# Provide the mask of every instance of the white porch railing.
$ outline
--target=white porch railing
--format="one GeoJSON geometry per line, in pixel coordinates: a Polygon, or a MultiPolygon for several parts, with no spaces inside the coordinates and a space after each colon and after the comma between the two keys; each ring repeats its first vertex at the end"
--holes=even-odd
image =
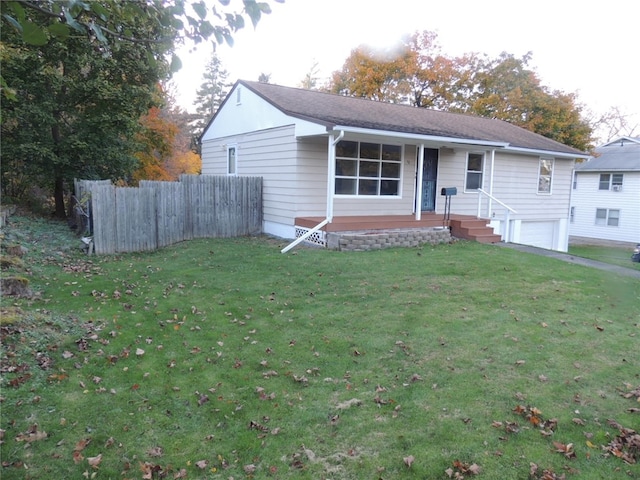
{"type": "Polygon", "coordinates": [[[478,207],[477,214],[478,218],[485,218],[490,219],[494,217],[489,213],[491,208],[491,201],[492,201],[504,207],[505,213],[504,220],[502,221],[501,236],[503,241],[508,243],[511,239],[510,216],[511,213],[517,214],[517,211],[507,205],[492,195],[482,189],[478,189],[478,207]],[[483,196],[487,197],[490,201],[487,202],[487,213],[484,217],[482,214],[482,202],[483,196]]]}

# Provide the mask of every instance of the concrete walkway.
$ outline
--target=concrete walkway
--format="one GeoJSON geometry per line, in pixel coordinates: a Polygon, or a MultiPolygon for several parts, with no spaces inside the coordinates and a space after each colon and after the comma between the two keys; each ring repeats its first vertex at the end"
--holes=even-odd
{"type": "MultiPolygon", "coordinates": [[[[510,243],[505,243],[501,242],[494,245],[496,245],[520,251],[558,259],[566,262],[585,266],[607,271],[621,275],[640,279],[640,270],[610,264],[598,261],[575,256],[570,254],[529,246],[510,243]]],[[[630,252],[629,257],[632,257],[630,252]]]]}

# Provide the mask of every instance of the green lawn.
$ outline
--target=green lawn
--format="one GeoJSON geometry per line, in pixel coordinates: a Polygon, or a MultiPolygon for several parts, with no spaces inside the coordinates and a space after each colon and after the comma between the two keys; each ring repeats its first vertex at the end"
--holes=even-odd
{"type": "Polygon", "coordinates": [[[631,257],[633,252],[633,248],[612,247],[592,245],[570,245],[569,249],[569,253],[576,256],[587,258],[625,267],[640,270],[640,263],[631,261],[631,257]]]}
{"type": "Polygon", "coordinates": [[[262,237],[190,241],[154,253],[99,257],[78,255],[78,242],[61,226],[35,222],[15,217],[9,239],[29,246],[23,271],[41,296],[33,300],[3,298],[3,309],[23,319],[2,326],[2,479],[86,478],[109,479],[209,478],[338,479],[456,478],[519,479],[534,478],[619,479],[640,478],[639,453],[627,428],[640,429],[640,281],[593,269],[497,247],[465,242],[431,247],[348,253],[302,247],[281,255],[283,243],[262,237]]]}

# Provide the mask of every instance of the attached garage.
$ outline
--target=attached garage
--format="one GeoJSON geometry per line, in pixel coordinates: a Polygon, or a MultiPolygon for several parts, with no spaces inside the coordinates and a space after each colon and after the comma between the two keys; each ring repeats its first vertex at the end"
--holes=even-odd
{"type": "Polygon", "coordinates": [[[562,233],[567,228],[566,221],[562,220],[542,221],[527,221],[523,220],[514,222],[513,242],[537,247],[546,249],[566,251],[567,245],[560,245],[562,239],[567,236],[562,233]]]}

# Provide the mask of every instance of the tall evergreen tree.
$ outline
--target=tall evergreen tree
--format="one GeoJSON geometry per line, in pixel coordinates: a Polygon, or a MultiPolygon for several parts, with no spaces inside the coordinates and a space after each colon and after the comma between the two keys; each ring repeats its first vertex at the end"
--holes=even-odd
{"type": "Polygon", "coordinates": [[[194,103],[196,107],[196,121],[194,127],[194,133],[196,137],[200,136],[204,128],[212,117],[217,111],[232,85],[228,81],[228,72],[224,69],[221,61],[214,50],[211,57],[206,66],[203,76],[203,82],[197,91],[194,103]]]}

